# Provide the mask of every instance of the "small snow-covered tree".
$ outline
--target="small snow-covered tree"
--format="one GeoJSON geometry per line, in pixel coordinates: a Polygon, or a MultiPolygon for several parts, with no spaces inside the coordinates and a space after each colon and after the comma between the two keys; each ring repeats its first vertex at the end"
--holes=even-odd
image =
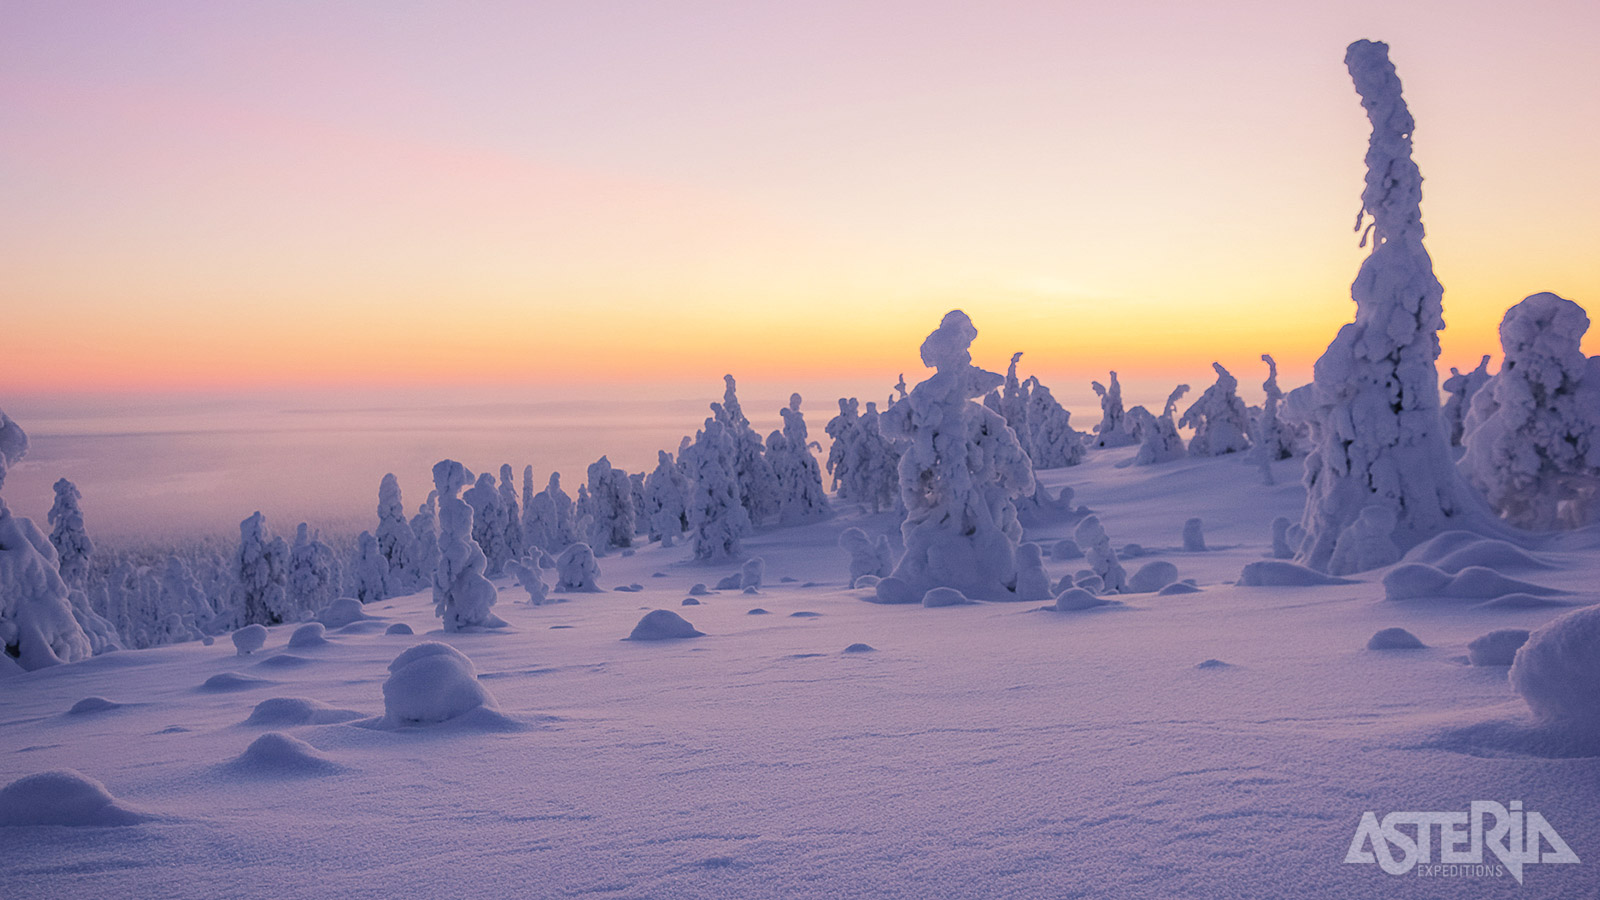
{"type": "Polygon", "coordinates": [[[386,596],[414,590],[430,573],[420,567],[418,557],[419,552],[418,539],[407,518],[398,479],[391,473],[385,475],[380,484],[378,510],[379,519],[375,537],[378,548],[385,561],[388,573],[386,596]]]}
{"type": "Polygon", "coordinates": [[[353,561],[353,594],[364,604],[382,600],[390,596],[388,586],[390,571],[375,536],[365,530],[358,536],[355,557],[353,561]]]}
{"type": "Polygon", "coordinates": [[[667,548],[683,533],[687,523],[687,506],[690,488],[689,482],[671,455],[665,451],[658,451],[658,466],[647,476],[645,488],[649,540],[658,540],[667,548]]]}
{"type": "Polygon", "coordinates": [[[607,457],[603,456],[588,467],[588,495],[590,499],[594,541],[602,548],[631,548],[636,528],[636,517],[630,480],[626,472],[612,467],[607,457]]]}
{"type": "Polygon", "coordinates": [[[1269,366],[1269,374],[1263,386],[1265,396],[1263,406],[1255,419],[1252,431],[1252,439],[1254,452],[1259,460],[1270,462],[1289,458],[1293,455],[1294,443],[1294,431],[1281,417],[1280,408],[1285,396],[1278,384],[1276,362],[1270,354],[1262,354],[1261,359],[1269,366]]]}
{"type": "Polygon", "coordinates": [[[830,437],[830,447],[826,462],[826,468],[831,477],[832,489],[844,497],[849,496],[844,485],[848,470],[849,447],[859,415],[859,405],[856,398],[838,398],[839,414],[829,421],[825,427],[825,433],[830,437]]]}
{"type": "Polygon", "coordinates": [[[579,540],[573,502],[561,487],[559,471],[550,475],[546,488],[535,496],[525,523],[529,533],[535,538],[533,544],[552,554],[558,553],[567,546],[579,540]]]}
{"type": "Polygon", "coordinates": [[[1134,458],[1134,465],[1154,465],[1182,458],[1185,454],[1185,447],[1174,418],[1177,402],[1190,390],[1188,385],[1180,384],[1169,394],[1161,416],[1154,416],[1141,407],[1134,407],[1142,414],[1136,424],[1140,439],[1140,446],[1134,458]]]}
{"type": "Polygon", "coordinates": [[[802,401],[801,394],[792,393],[788,407],[779,411],[783,421],[782,434],[775,433],[768,440],[768,453],[781,489],[779,517],[784,524],[794,524],[827,515],[828,504],[819,466],[811,451],[807,426],[800,408],[802,401]],[[782,438],[775,451],[773,436],[782,438]]]}
{"type": "Polygon", "coordinates": [[[512,558],[508,534],[509,512],[503,505],[500,490],[493,475],[486,472],[478,476],[475,484],[463,493],[462,498],[472,509],[472,538],[485,555],[487,562],[486,576],[497,577],[504,574],[506,562],[512,558]]]}
{"type": "Polygon", "coordinates": [[[1126,419],[1117,372],[1111,370],[1109,388],[1096,381],[1091,382],[1091,387],[1101,400],[1102,420],[1096,427],[1095,447],[1111,448],[1131,445],[1137,442],[1129,423],[1126,419]]]}
{"type": "Polygon", "coordinates": [[[496,589],[484,575],[487,565],[485,554],[473,538],[473,509],[458,495],[469,481],[470,473],[461,463],[451,460],[442,460],[433,467],[433,478],[438,501],[439,545],[439,563],[434,573],[433,590],[436,612],[442,619],[445,631],[454,632],[475,627],[499,627],[505,624],[491,612],[497,598],[496,589]]]}
{"type": "Polygon", "coordinates": [[[738,556],[742,551],[742,536],[751,528],[748,515],[739,500],[731,443],[721,422],[714,417],[706,419],[693,444],[684,451],[693,473],[688,513],[688,520],[695,559],[720,560],[738,556]]]}
{"type": "Polygon", "coordinates": [[[1585,357],[1579,345],[1590,321],[1580,305],[1547,291],[1530,296],[1508,310],[1499,328],[1504,355],[1502,369],[1476,392],[1466,416],[1461,469],[1472,484],[1484,493],[1493,509],[1514,525],[1539,530],[1578,527],[1592,523],[1600,493],[1600,357],[1585,357]]]}
{"type": "Polygon", "coordinates": [[[1027,384],[1027,420],[1031,433],[1031,452],[1035,470],[1079,465],[1087,453],[1083,434],[1073,429],[1070,423],[1071,413],[1057,402],[1049,389],[1035,377],[1029,377],[1027,384]]]}
{"type": "MultiPolygon", "coordinates": [[[[61,578],[56,550],[31,520],[13,515],[0,498],[0,647],[24,669],[33,670],[90,656],[95,650],[74,613],[68,586],[61,578]]],[[[30,442],[22,428],[0,411],[0,488],[4,484],[7,467],[23,460],[30,442]]]]}
{"type": "Polygon", "coordinates": [[[754,431],[743,412],[736,395],[736,384],[732,375],[725,375],[725,391],[723,403],[710,405],[714,414],[724,427],[726,438],[732,449],[732,459],[741,502],[752,524],[760,524],[775,516],[779,510],[780,490],[776,476],[764,454],[765,445],[759,434],[754,431]]]}
{"type": "Polygon", "coordinates": [[[502,464],[499,473],[499,483],[500,501],[506,524],[505,531],[508,559],[521,559],[528,555],[528,549],[522,525],[522,517],[513,477],[513,470],[509,464],[502,464]]]}
{"type": "Polygon", "coordinates": [[[202,635],[219,633],[224,627],[217,621],[218,613],[188,565],[177,554],[168,557],[161,576],[163,606],[168,609],[181,610],[185,623],[202,635]]]}
{"type": "Polygon", "coordinates": [[[333,549],[316,535],[312,534],[307,523],[301,523],[297,526],[295,539],[289,550],[286,579],[286,589],[295,608],[313,611],[319,611],[339,595],[340,573],[333,549]]]}
{"type": "Polygon", "coordinates": [[[1018,379],[1017,366],[1024,353],[1016,351],[1011,358],[999,400],[999,412],[1012,429],[1024,451],[1036,463],[1037,452],[1033,444],[1033,431],[1029,418],[1029,396],[1027,384],[1018,379]]]}
{"type": "Polygon", "coordinates": [[[83,590],[87,587],[88,561],[94,550],[94,545],[86,531],[83,514],[80,506],[81,494],[73,482],[63,478],[54,483],[54,502],[47,516],[47,522],[53,527],[49,537],[59,556],[59,573],[70,589],[83,590]]]}
{"type": "Polygon", "coordinates": [[[1191,427],[1196,430],[1188,445],[1189,455],[1195,457],[1217,456],[1249,449],[1249,416],[1245,405],[1237,393],[1237,381],[1219,362],[1212,365],[1218,379],[1184,413],[1178,423],[1180,427],[1191,427]]]}
{"type": "Polygon", "coordinates": [[[297,620],[300,609],[290,602],[286,590],[289,545],[280,537],[273,536],[263,515],[258,511],[240,523],[241,540],[235,558],[236,593],[234,607],[238,612],[240,625],[258,624],[273,625],[297,620]]]}
{"type": "MultiPolygon", "coordinates": [[[[1401,86],[1384,44],[1362,40],[1349,46],[1345,60],[1372,126],[1362,207],[1372,215],[1372,251],[1362,264],[1351,291],[1357,307],[1355,321],[1344,326],[1315,365],[1313,382],[1303,402],[1298,389],[1289,396],[1296,416],[1304,412],[1311,427],[1311,451],[1305,464],[1307,496],[1297,562],[1335,575],[1355,571],[1331,565],[1340,537],[1374,503],[1394,512],[1391,538],[1401,553],[1441,531],[1486,520],[1487,515],[1455,469],[1440,408],[1436,360],[1439,354],[1438,331],[1443,327],[1441,289],[1424,246],[1420,209],[1421,175],[1410,155],[1414,122],[1401,95],[1401,86]]],[[[1361,529],[1389,518],[1368,516],[1361,529]]]]}
{"type": "Polygon", "coordinates": [[[1450,442],[1452,446],[1462,446],[1465,427],[1465,417],[1471,406],[1472,397],[1490,378],[1487,368],[1491,358],[1489,354],[1484,354],[1476,368],[1467,373],[1462,373],[1455,367],[1451,367],[1451,376],[1444,379],[1441,387],[1449,395],[1443,406],[1443,414],[1450,431],[1450,442]]]}
{"type": "Polygon", "coordinates": [[[427,582],[431,584],[432,574],[438,568],[439,550],[437,506],[437,492],[430,491],[427,501],[419,506],[418,513],[410,520],[410,528],[416,539],[417,556],[416,561],[416,569],[419,573],[425,573],[427,582]]]}
{"type": "Polygon", "coordinates": [[[899,602],[919,599],[935,587],[952,587],[974,599],[1011,599],[1016,579],[1015,553],[1022,533],[1013,500],[1034,493],[1034,479],[1030,461],[1013,433],[1001,417],[974,400],[1004,381],[999,375],[972,365],[969,349],[978,332],[964,312],[949,311],[920,347],[921,358],[935,373],[912,389],[909,396],[881,416],[880,425],[886,436],[905,446],[899,465],[899,487],[907,518],[902,525],[905,551],[889,577],[877,587],[880,599],[899,602]]]}
{"type": "Polygon", "coordinates": [[[869,507],[874,513],[893,508],[898,498],[901,449],[883,433],[883,416],[879,413],[875,402],[868,402],[864,413],[855,422],[849,445],[849,458],[846,470],[846,489],[841,490],[840,494],[869,507]]]}

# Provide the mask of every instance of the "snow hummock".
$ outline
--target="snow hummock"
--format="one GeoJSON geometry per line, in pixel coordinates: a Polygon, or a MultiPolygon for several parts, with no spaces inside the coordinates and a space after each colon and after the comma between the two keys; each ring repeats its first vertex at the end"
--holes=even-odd
{"type": "Polygon", "coordinates": [[[1496,629],[1475,639],[1467,644],[1469,663],[1474,666],[1509,666],[1513,663],[1516,653],[1528,641],[1530,634],[1528,629],[1496,629]]]}
{"type": "Polygon", "coordinates": [[[317,613],[316,620],[326,628],[339,628],[356,622],[374,618],[365,612],[363,605],[359,600],[349,597],[341,597],[331,601],[317,613]]]}
{"type": "Polygon", "coordinates": [[[305,741],[283,732],[269,731],[260,735],[237,757],[223,768],[236,775],[277,777],[290,776],[311,776],[336,774],[345,768],[305,741]]]}
{"type": "Polygon", "coordinates": [[[1563,615],[1534,630],[1516,654],[1509,675],[1511,685],[1541,720],[1568,726],[1590,737],[1600,737],[1600,606],[1589,606],[1563,615]]]}
{"type": "Polygon", "coordinates": [[[1369,640],[1366,645],[1367,650],[1398,650],[1421,649],[1425,646],[1415,635],[1403,628],[1397,627],[1389,627],[1376,632],[1369,640]]]}
{"type": "Polygon", "coordinates": [[[275,697],[258,702],[244,724],[255,726],[284,726],[310,724],[326,724],[344,722],[359,718],[363,714],[353,710],[341,709],[313,699],[298,697],[275,697]]]}
{"type": "Polygon", "coordinates": [[[1266,560],[1248,564],[1242,569],[1239,584],[1245,586],[1256,586],[1301,587],[1308,586],[1353,584],[1352,580],[1325,575],[1315,570],[1284,561],[1266,560]]]}
{"type": "Polygon", "coordinates": [[[325,626],[319,622],[310,622],[297,627],[288,640],[287,645],[288,649],[310,649],[328,646],[330,643],[325,636],[326,630],[325,626]]]}
{"type": "Polygon", "coordinates": [[[1177,581],[1178,573],[1177,567],[1170,562],[1159,560],[1147,563],[1139,568],[1127,581],[1125,589],[1127,593],[1154,593],[1177,581]]]}
{"type": "Polygon", "coordinates": [[[37,773],[15,780],[0,790],[0,826],[66,826],[89,827],[127,826],[149,820],[149,816],[119,802],[102,783],[73,769],[63,769],[37,773]]]}
{"type": "Polygon", "coordinates": [[[1440,597],[1484,600],[1515,594],[1525,594],[1535,596],[1559,596],[1563,591],[1506,577],[1491,569],[1479,566],[1466,567],[1453,574],[1423,563],[1407,563],[1395,567],[1383,577],[1385,598],[1392,601],[1440,597]]]}
{"type": "Polygon", "coordinates": [[[656,609],[643,616],[625,640],[640,641],[653,641],[692,638],[705,635],[680,615],[670,610],[656,609]]]}
{"type": "Polygon", "coordinates": [[[476,670],[471,660],[454,647],[438,641],[425,641],[405,650],[388,665],[390,675],[382,686],[385,708],[384,724],[391,727],[436,724],[451,720],[480,708],[497,709],[494,699],[478,680],[476,670]]]}
{"type": "Polygon", "coordinates": [[[251,624],[237,630],[232,634],[231,639],[237,651],[237,655],[244,656],[262,648],[265,644],[268,634],[266,627],[260,624],[251,624]]]}

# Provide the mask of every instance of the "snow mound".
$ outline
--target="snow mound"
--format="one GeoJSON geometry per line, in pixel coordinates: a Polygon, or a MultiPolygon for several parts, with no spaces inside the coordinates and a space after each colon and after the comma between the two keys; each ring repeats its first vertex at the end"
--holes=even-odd
{"type": "Polygon", "coordinates": [[[1569,726],[1589,736],[1600,737],[1600,606],[1590,606],[1555,618],[1531,633],[1527,641],[1516,653],[1509,675],[1511,686],[1522,696],[1536,716],[1547,722],[1569,726]]]}
{"type": "Polygon", "coordinates": [[[1520,592],[1503,595],[1472,605],[1477,609],[1519,610],[1574,606],[1573,602],[1546,595],[1536,595],[1520,592]]]}
{"type": "Polygon", "coordinates": [[[124,707],[126,704],[116,702],[100,696],[90,696],[77,701],[68,711],[67,715],[80,715],[112,710],[124,707]]]}
{"type": "Polygon", "coordinates": [[[385,632],[386,635],[410,635],[414,634],[413,629],[407,624],[402,622],[393,624],[388,627],[385,632]]]}
{"type": "Polygon", "coordinates": [[[236,648],[238,655],[247,655],[263,647],[268,633],[266,627],[260,624],[252,624],[235,631],[232,635],[232,641],[236,648]]]}
{"type": "Polygon", "coordinates": [[[1326,575],[1311,569],[1290,562],[1278,560],[1265,560],[1247,564],[1243,569],[1238,585],[1264,587],[1268,586],[1287,587],[1352,584],[1357,583],[1349,579],[1326,575]]]}
{"type": "Polygon", "coordinates": [[[283,653],[265,659],[258,663],[258,666],[270,668],[294,668],[310,664],[312,662],[309,658],[283,653]]]}
{"type": "Polygon", "coordinates": [[[1516,653],[1529,640],[1530,632],[1524,629],[1500,629],[1488,633],[1473,640],[1468,644],[1468,655],[1470,664],[1474,666],[1509,666],[1513,663],[1516,653]]]}
{"type": "Polygon", "coordinates": [[[790,618],[815,618],[820,617],[824,614],[818,612],[803,610],[790,613],[790,618]]]}
{"type": "Polygon", "coordinates": [[[133,825],[151,818],[118,802],[101,782],[69,768],[39,773],[21,778],[0,789],[0,826],[19,826],[42,825],[99,827],[133,825]]]}
{"type": "Polygon", "coordinates": [[[1484,539],[1469,543],[1433,562],[1438,569],[1454,574],[1472,565],[1497,570],[1532,569],[1543,570],[1555,568],[1551,564],[1537,558],[1516,545],[1498,539],[1484,539]]]}
{"type": "Polygon", "coordinates": [[[1070,560],[1083,558],[1085,554],[1076,541],[1069,539],[1063,539],[1056,542],[1051,549],[1051,558],[1058,560],[1070,560]]]}
{"type": "Polygon", "coordinates": [[[704,632],[697,630],[690,623],[677,613],[669,610],[659,609],[651,611],[641,618],[626,640],[639,641],[655,641],[691,638],[703,636],[704,632]]]}
{"type": "Polygon", "coordinates": [[[359,600],[351,597],[342,597],[330,601],[317,615],[315,620],[327,628],[339,628],[360,621],[373,618],[364,612],[363,606],[359,600]]]}
{"type": "Polygon", "coordinates": [[[343,771],[344,767],[330,759],[308,743],[282,732],[269,731],[259,736],[236,758],[225,767],[235,774],[257,776],[309,776],[328,775],[343,771]]]}
{"type": "Polygon", "coordinates": [[[337,708],[317,700],[295,697],[275,697],[259,702],[243,724],[258,726],[281,726],[311,724],[331,724],[349,721],[361,717],[361,713],[351,710],[337,708]]]}
{"type": "Polygon", "coordinates": [[[1386,599],[1394,601],[1439,597],[1480,600],[1497,598],[1516,593],[1538,596],[1554,596],[1565,592],[1505,577],[1490,569],[1479,566],[1469,566],[1453,574],[1423,563],[1408,563],[1396,567],[1384,576],[1383,581],[1386,599]]]}
{"type": "Polygon", "coordinates": [[[199,691],[213,693],[227,693],[252,689],[274,683],[269,680],[243,674],[231,672],[224,672],[210,677],[200,686],[199,691]]]}
{"type": "Polygon", "coordinates": [[[1053,606],[1045,608],[1065,612],[1078,611],[1107,606],[1121,605],[1119,602],[1100,597],[1084,589],[1075,587],[1065,590],[1058,595],[1053,606]]]}
{"type": "Polygon", "coordinates": [[[857,642],[851,644],[845,648],[843,652],[848,653],[863,653],[876,652],[876,648],[866,643],[857,642]]]}
{"type": "Polygon", "coordinates": [[[492,709],[498,705],[478,680],[475,668],[470,659],[450,645],[435,641],[428,641],[416,645],[399,654],[389,665],[390,676],[383,684],[385,707],[384,723],[392,727],[443,723],[482,707],[492,709]]]}
{"type": "Polygon", "coordinates": [[[960,590],[948,587],[936,587],[930,589],[923,594],[921,602],[924,607],[929,608],[954,606],[967,604],[971,602],[960,590]]]}
{"type": "Polygon", "coordinates": [[[1391,627],[1376,632],[1367,643],[1366,648],[1370,650],[1399,650],[1420,649],[1425,646],[1417,637],[1407,630],[1397,627],[1391,627]]]}
{"type": "Polygon", "coordinates": [[[921,596],[916,593],[907,582],[895,576],[888,576],[883,578],[876,584],[874,594],[868,599],[878,603],[889,604],[906,604],[920,602],[921,596]]]}
{"type": "Polygon", "coordinates": [[[691,596],[702,596],[707,595],[711,592],[705,583],[695,583],[690,588],[688,592],[691,596]]]}
{"type": "Polygon", "coordinates": [[[851,586],[856,589],[871,588],[875,588],[882,580],[881,576],[870,574],[864,574],[854,579],[851,586]]]}
{"type": "Polygon", "coordinates": [[[1231,664],[1215,658],[1211,658],[1196,664],[1195,668],[1204,670],[1209,669],[1213,669],[1232,668],[1231,664]]]}
{"type": "Polygon", "coordinates": [[[1163,587],[1157,592],[1158,596],[1169,596],[1198,593],[1201,592],[1201,588],[1187,582],[1180,581],[1169,584],[1163,587]]]}
{"type": "Polygon", "coordinates": [[[753,608],[747,611],[746,615],[766,615],[770,614],[767,609],[756,607],[758,608],[753,608]]]}
{"type": "Polygon", "coordinates": [[[1126,589],[1127,593],[1151,593],[1159,591],[1177,581],[1178,571],[1175,565],[1169,562],[1159,560],[1148,563],[1141,567],[1129,578],[1126,589]]]}
{"type": "Polygon", "coordinates": [[[682,606],[697,606],[702,605],[700,600],[695,597],[686,597],[681,603],[682,606]]]}
{"type": "Polygon", "coordinates": [[[291,649],[306,649],[327,646],[331,643],[325,637],[326,628],[321,622],[312,622],[300,626],[292,633],[287,646],[291,649]]]}

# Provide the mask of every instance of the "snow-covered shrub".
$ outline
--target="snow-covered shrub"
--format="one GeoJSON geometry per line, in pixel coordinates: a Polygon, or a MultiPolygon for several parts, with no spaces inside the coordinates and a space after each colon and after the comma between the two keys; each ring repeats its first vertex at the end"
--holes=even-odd
{"type": "Polygon", "coordinates": [[[978,333],[965,312],[951,310],[920,347],[921,359],[936,371],[880,417],[883,434],[905,447],[899,465],[900,496],[907,513],[901,528],[906,550],[889,577],[878,585],[880,599],[890,582],[889,593],[918,596],[935,587],[954,587],[973,598],[1012,599],[1016,575],[1015,553],[1022,534],[1012,499],[1030,495],[1035,487],[1031,463],[1012,431],[996,413],[973,401],[1001,382],[1000,376],[972,365],[969,348],[978,333]]]}
{"type": "Polygon", "coordinates": [[[1102,420],[1096,427],[1095,446],[1101,448],[1128,446],[1136,442],[1129,423],[1126,419],[1118,376],[1115,371],[1110,371],[1110,387],[1104,386],[1097,381],[1091,382],[1091,386],[1101,400],[1102,420]]]}
{"type": "Polygon", "coordinates": [[[1182,459],[1185,454],[1185,446],[1175,421],[1176,403],[1190,390],[1188,385],[1180,384],[1170,393],[1160,417],[1151,415],[1140,406],[1134,409],[1143,414],[1138,421],[1133,423],[1141,445],[1134,458],[1134,465],[1152,465],[1182,459]]]}
{"type": "Polygon", "coordinates": [[[1074,531],[1074,541],[1083,551],[1091,571],[1101,582],[1101,590],[1107,593],[1118,593],[1126,587],[1127,576],[1106,533],[1095,515],[1089,515],[1079,522],[1074,531]]]}
{"type": "Polygon", "coordinates": [[[356,554],[353,564],[353,595],[364,604],[385,599],[390,596],[388,588],[389,574],[388,563],[382,554],[376,539],[370,532],[364,531],[358,536],[356,554]]]}
{"type": "Polygon", "coordinates": [[[54,485],[54,502],[47,515],[47,521],[52,527],[49,538],[58,553],[60,575],[69,588],[81,590],[87,587],[88,561],[94,550],[94,545],[86,531],[83,514],[80,506],[81,494],[73,482],[62,477],[54,485]]]}
{"type": "MultiPolygon", "coordinates": [[[[301,523],[297,526],[295,539],[289,550],[285,588],[292,606],[297,609],[320,610],[338,595],[341,579],[334,553],[331,547],[310,533],[307,523],[301,523]]],[[[173,589],[188,592],[188,587],[182,585],[183,574],[173,572],[178,585],[173,589]]]]}
{"type": "Polygon", "coordinates": [[[511,558],[511,548],[508,534],[509,512],[503,505],[499,488],[494,476],[486,472],[479,475],[475,483],[463,493],[461,498],[471,509],[472,540],[478,545],[487,560],[485,574],[489,577],[497,577],[503,573],[506,562],[511,558]]]}
{"type": "Polygon", "coordinates": [[[1384,44],[1358,40],[1348,48],[1346,62],[1373,127],[1362,212],[1372,214],[1373,247],[1351,288],[1357,307],[1355,322],[1344,325],[1315,366],[1314,382],[1289,394],[1289,412],[1310,422],[1312,450],[1305,463],[1307,495],[1298,561],[1311,568],[1335,574],[1351,573],[1349,557],[1334,565],[1335,547],[1371,504],[1382,505],[1393,513],[1392,541],[1402,553],[1436,533],[1478,520],[1480,505],[1455,469],[1440,408],[1437,368],[1438,332],[1442,325],[1441,289],[1424,246],[1420,211],[1421,175],[1410,155],[1414,122],[1401,96],[1401,86],[1384,44]]]}
{"type": "Polygon", "coordinates": [[[1036,543],[1026,542],[1019,545],[1016,555],[1017,573],[1015,587],[1015,599],[1026,601],[1041,601],[1051,598],[1051,584],[1044,566],[1041,549],[1036,543]]]}
{"type": "Polygon", "coordinates": [[[528,602],[532,605],[542,605],[548,597],[548,585],[543,581],[541,568],[536,564],[527,564],[519,560],[514,560],[508,566],[510,572],[517,580],[518,585],[528,592],[528,602]]]}
{"type": "Polygon", "coordinates": [[[1508,310],[1499,328],[1504,355],[1502,369],[1476,392],[1466,416],[1461,468],[1469,481],[1485,494],[1491,506],[1508,521],[1525,528],[1543,530],[1578,527],[1594,521],[1596,495],[1600,493],[1600,358],[1585,358],[1579,346],[1590,320],[1579,305],[1549,292],[1530,296],[1508,310]]]}
{"type": "Polygon", "coordinates": [[[569,545],[556,559],[557,591],[596,592],[600,590],[597,583],[600,570],[592,549],[582,541],[569,545]]]}
{"type": "Polygon", "coordinates": [[[887,535],[878,535],[874,541],[860,527],[849,527],[840,534],[838,544],[849,556],[850,583],[854,585],[857,579],[866,575],[881,577],[886,576],[892,571],[892,553],[887,535]]]}
{"type": "Polygon", "coordinates": [[[1188,552],[1203,552],[1207,550],[1203,530],[1203,520],[1197,517],[1193,517],[1186,520],[1182,531],[1183,549],[1188,552]]]}
{"type": "Polygon", "coordinates": [[[546,488],[535,496],[525,511],[524,521],[525,539],[530,547],[537,547],[548,553],[558,553],[570,544],[582,539],[578,531],[573,502],[561,487],[559,471],[550,475],[546,488]]]}
{"type": "Polygon", "coordinates": [[[682,453],[690,462],[692,487],[688,512],[688,520],[695,559],[720,560],[738,556],[742,549],[741,538],[750,528],[749,518],[739,499],[733,466],[733,453],[723,425],[714,418],[708,418],[692,445],[682,453]]]}
{"type": "Polygon", "coordinates": [[[802,400],[800,393],[793,393],[787,408],[779,410],[784,423],[781,433],[775,432],[768,436],[767,453],[780,488],[779,519],[781,523],[791,525],[822,517],[828,514],[828,502],[822,483],[820,467],[811,451],[806,423],[800,408],[802,400]]]}
{"type": "Polygon", "coordinates": [[[289,549],[284,539],[272,535],[263,515],[258,511],[240,523],[240,544],[235,556],[235,573],[236,579],[234,608],[238,611],[239,623],[270,625],[297,620],[300,609],[292,603],[286,592],[289,549]]]}
{"type": "Polygon", "coordinates": [[[587,468],[590,513],[593,517],[592,538],[596,548],[630,548],[636,529],[636,518],[631,486],[627,473],[612,467],[607,457],[603,456],[587,468]]]}
{"type": "Polygon", "coordinates": [[[461,463],[445,459],[434,466],[432,472],[437,495],[439,528],[439,561],[433,577],[433,594],[436,612],[443,620],[445,630],[453,632],[472,627],[497,627],[505,624],[490,612],[497,599],[497,591],[484,575],[487,564],[484,553],[473,539],[473,509],[458,495],[471,475],[461,463]]]}
{"type": "Polygon", "coordinates": [[[739,575],[738,587],[744,590],[759,589],[762,585],[765,572],[765,565],[763,557],[754,557],[745,561],[741,567],[739,575]]]}
{"type": "Polygon", "coordinates": [[[1489,354],[1484,354],[1476,368],[1464,374],[1455,367],[1450,367],[1451,375],[1443,380],[1441,387],[1448,395],[1443,407],[1442,413],[1450,430],[1450,442],[1452,446],[1461,447],[1465,430],[1465,417],[1471,406],[1472,398],[1490,378],[1487,368],[1491,358],[1489,354]]]}
{"type": "MultiPolygon", "coordinates": [[[[386,724],[392,727],[443,723],[482,707],[494,709],[498,704],[478,680],[476,670],[471,660],[455,648],[441,642],[427,641],[410,647],[397,656],[388,667],[390,675],[383,685],[386,724]]],[[[441,499],[454,492],[440,488],[441,499]]],[[[442,499],[441,514],[448,504],[442,499]]]]}
{"type": "Polygon", "coordinates": [[[1546,721],[1563,724],[1594,736],[1600,736],[1600,606],[1590,606],[1563,615],[1532,631],[1527,640],[1516,653],[1509,675],[1511,685],[1524,699],[1535,714],[1546,721]]]}
{"type": "Polygon", "coordinates": [[[1026,417],[1031,433],[1033,463],[1036,470],[1077,465],[1082,462],[1087,452],[1084,435],[1070,427],[1070,413],[1057,402],[1048,388],[1035,377],[1030,377],[1026,383],[1027,398],[1026,417]]]}
{"type": "Polygon", "coordinates": [[[236,648],[236,655],[244,656],[262,648],[265,644],[268,634],[266,627],[257,623],[242,627],[232,633],[231,640],[236,648]]]}
{"type": "Polygon", "coordinates": [[[1212,364],[1218,378],[1184,413],[1178,423],[1180,427],[1191,427],[1196,430],[1189,442],[1189,454],[1196,457],[1215,456],[1241,451],[1249,447],[1249,416],[1245,405],[1237,393],[1237,381],[1219,362],[1212,364]]]}
{"type": "MultiPolygon", "coordinates": [[[[426,573],[419,569],[419,555],[418,538],[407,519],[400,486],[396,477],[391,473],[385,475],[380,485],[377,513],[379,519],[375,536],[378,549],[385,561],[388,573],[387,593],[391,595],[413,590],[425,579],[426,573]]],[[[320,608],[320,603],[311,608],[320,608]]]]}

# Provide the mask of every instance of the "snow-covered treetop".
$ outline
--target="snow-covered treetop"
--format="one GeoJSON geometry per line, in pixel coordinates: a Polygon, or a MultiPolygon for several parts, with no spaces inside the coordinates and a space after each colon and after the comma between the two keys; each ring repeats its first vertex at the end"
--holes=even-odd
{"type": "Polygon", "coordinates": [[[1348,46],[1345,62],[1372,126],[1372,133],[1366,158],[1367,170],[1365,188],[1361,197],[1363,208],[1357,219],[1357,231],[1361,228],[1363,215],[1371,214],[1375,245],[1403,237],[1421,242],[1424,236],[1420,212],[1422,176],[1411,155],[1414,121],[1402,96],[1401,83],[1388,55],[1388,44],[1360,39],[1348,46]]]}
{"type": "Polygon", "coordinates": [[[454,497],[460,490],[473,482],[472,473],[460,462],[446,459],[436,463],[432,470],[434,484],[440,497],[454,497]]]}
{"type": "Polygon", "coordinates": [[[920,347],[920,356],[925,365],[937,370],[938,376],[961,379],[965,382],[960,391],[963,399],[971,399],[979,397],[1003,384],[1005,379],[1000,375],[972,365],[970,347],[978,332],[968,316],[962,310],[952,310],[945,315],[937,329],[926,338],[920,347]]]}
{"type": "Polygon", "coordinates": [[[13,465],[19,462],[26,456],[29,446],[27,435],[19,425],[0,411],[0,487],[3,487],[8,465],[13,465]]]}

